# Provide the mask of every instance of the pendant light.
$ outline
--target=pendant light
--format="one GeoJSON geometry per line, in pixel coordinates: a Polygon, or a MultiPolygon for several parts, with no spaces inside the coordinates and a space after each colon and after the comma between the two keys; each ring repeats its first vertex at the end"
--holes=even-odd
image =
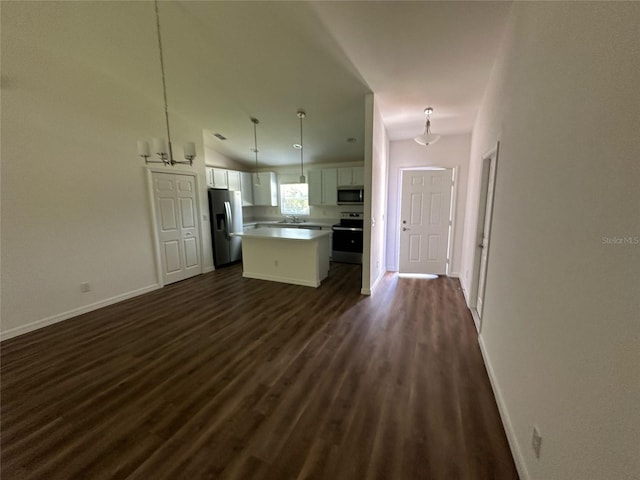
{"type": "Polygon", "coordinates": [[[250,149],[255,153],[255,158],[256,176],[255,185],[260,187],[261,183],[258,170],[258,159],[257,136],[257,125],[259,122],[258,118],[252,117],[250,119],[253,124],[254,134],[254,148],[250,149]]]}
{"type": "Polygon", "coordinates": [[[421,145],[428,146],[434,143],[440,139],[439,135],[432,134],[430,128],[431,126],[430,117],[434,110],[432,107],[425,107],[424,113],[426,117],[425,130],[423,134],[415,137],[414,140],[417,143],[421,145]]]}
{"type": "Polygon", "coordinates": [[[151,155],[148,141],[138,141],[138,156],[143,157],[146,164],[151,163],[161,163],[165,165],[185,164],[192,165],[193,160],[196,156],[195,142],[187,142],[184,146],[184,161],[178,161],[174,160],[170,132],[165,74],[159,14],[158,0],[154,0],[159,52],[164,106],[167,140],[155,138],[151,141],[154,152],[158,155],[158,160],[148,160],[151,155]]]}
{"type": "Polygon", "coordinates": [[[303,143],[303,120],[306,116],[306,114],[303,110],[299,110],[297,113],[300,123],[300,144],[294,145],[294,148],[298,148],[300,150],[300,154],[301,174],[299,178],[299,183],[306,183],[306,178],[303,173],[303,152],[304,148],[303,143]]]}

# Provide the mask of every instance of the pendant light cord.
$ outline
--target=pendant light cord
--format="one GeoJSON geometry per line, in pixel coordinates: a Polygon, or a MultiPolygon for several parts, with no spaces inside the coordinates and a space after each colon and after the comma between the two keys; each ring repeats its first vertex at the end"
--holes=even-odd
{"type": "Polygon", "coordinates": [[[303,120],[305,117],[306,113],[301,111],[297,113],[300,121],[300,150],[301,172],[301,179],[304,175],[303,170],[303,152],[304,148],[303,139],[303,120]]]}
{"type": "Polygon", "coordinates": [[[259,123],[257,119],[255,118],[251,118],[252,123],[253,121],[254,127],[254,148],[255,156],[256,170],[258,167],[258,159],[257,138],[257,123],[259,123]]]}
{"type": "Polygon", "coordinates": [[[257,136],[257,125],[259,122],[258,118],[252,117],[250,119],[253,124],[254,132],[254,148],[253,150],[255,154],[256,177],[256,185],[260,185],[260,178],[258,170],[257,172],[258,166],[258,159],[257,136]]]}
{"type": "Polygon", "coordinates": [[[172,153],[172,146],[171,142],[169,121],[168,108],[165,74],[163,53],[161,36],[160,25],[159,13],[158,0],[155,0],[155,9],[158,41],[162,79],[163,92],[164,106],[166,126],[168,143],[169,153],[169,160],[173,160],[172,153]]]}

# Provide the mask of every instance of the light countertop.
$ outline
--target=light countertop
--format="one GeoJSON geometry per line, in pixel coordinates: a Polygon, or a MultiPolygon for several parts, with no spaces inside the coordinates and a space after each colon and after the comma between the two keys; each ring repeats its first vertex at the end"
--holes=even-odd
{"type": "Polygon", "coordinates": [[[324,221],[316,221],[312,220],[308,221],[307,220],[300,222],[285,222],[274,220],[267,220],[263,221],[258,220],[254,221],[246,222],[244,224],[245,227],[250,226],[263,225],[272,226],[295,227],[302,227],[306,226],[311,227],[331,227],[338,222],[338,220],[332,221],[328,220],[324,221]]]}
{"type": "Polygon", "coordinates": [[[327,230],[315,230],[292,228],[288,228],[266,228],[249,230],[249,231],[241,233],[236,233],[233,235],[248,238],[277,239],[288,240],[301,240],[305,241],[314,240],[331,234],[331,232],[327,230]]]}

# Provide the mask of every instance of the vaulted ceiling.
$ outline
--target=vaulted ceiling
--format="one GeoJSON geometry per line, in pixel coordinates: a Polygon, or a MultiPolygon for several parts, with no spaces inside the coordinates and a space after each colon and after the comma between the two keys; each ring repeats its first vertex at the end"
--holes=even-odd
{"type": "MultiPolygon", "coordinates": [[[[212,2],[160,2],[160,14],[167,72],[167,85],[172,115],[180,115],[203,127],[206,145],[238,161],[252,163],[253,131],[250,116],[259,118],[258,137],[261,165],[295,165],[300,153],[291,146],[299,141],[299,122],[295,112],[302,107],[308,115],[304,122],[305,161],[310,163],[363,160],[364,96],[371,91],[376,94],[387,130],[391,140],[411,138],[424,130],[424,106],[433,105],[432,131],[444,135],[470,132],[506,23],[510,7],[509,2],[355,1],[334,2],[278,1],[239,2],[216,1],[212,2]],[[222,133],[228,140],[218,140],[213,133],[222,133]]],[[[150,8],[149,21],[155,20],[150,8]]]]}

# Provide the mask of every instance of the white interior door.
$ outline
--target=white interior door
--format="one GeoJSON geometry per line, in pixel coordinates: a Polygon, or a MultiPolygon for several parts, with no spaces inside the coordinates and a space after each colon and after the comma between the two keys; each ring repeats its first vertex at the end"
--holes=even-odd
{"type": "Polygon", "coordinates": [[[496,155],[494,154],[484,161],[489,161],[487,185],[485,206],[483,214],[480,218],[484,217],[479,230],[479,236],[478,247],[480,250],[480,263],[477,282],[478,286],[476,305],[476,312],[480,320],[482,317],[486,284],[487,264],[489,251],[489,247],[495,183],[496,167],[496,155]]]}
{"type": "Polygon", "coordinates": [[[442,274],[446,274],[447,270],[451,221],[451,209],[453,178],[453,169],[443,169],[439,170],[403,170],[402,178],[400,230],[399,273],[442,274]]]}
{"type": "Polygon", "coordinates": [[[152,173],[157,233],[159,243],[159,250],[163,284],[169,284],[202,273],[200,242],[196,201],[195,177],[188,175],[156,172],[152,173]]]}

